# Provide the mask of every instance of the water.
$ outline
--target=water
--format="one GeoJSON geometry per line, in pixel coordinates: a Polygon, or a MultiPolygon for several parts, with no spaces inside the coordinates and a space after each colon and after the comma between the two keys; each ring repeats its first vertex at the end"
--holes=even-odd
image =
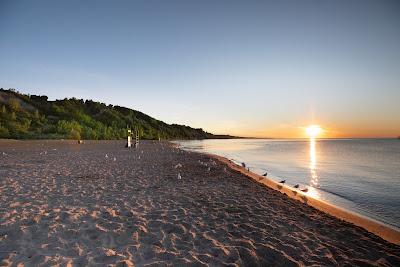
{"type": "Polygon", "coordinates": [[[288,185],[300,184],[300,188],[309,187],[308,195],[385,223],[400,230],[400,140],[394,139],[339,139],[313,140],[239,139],[224,140],[179,141],[180,146],[184,149],[216,154],[230,159],[237,163],[245,162],[252,172],[262,174],[267,171],[269,177],[277,181],[285,179],[288,185]]]}

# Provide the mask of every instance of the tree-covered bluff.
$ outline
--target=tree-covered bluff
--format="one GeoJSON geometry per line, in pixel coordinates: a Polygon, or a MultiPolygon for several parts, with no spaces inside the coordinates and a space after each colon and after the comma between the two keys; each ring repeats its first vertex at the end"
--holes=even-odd
{"type": "Polygon", "coordinates": [[[23,94],[13,89],[6,90],[2,88],[0,90],[0,138],[27,139],[91,139],[95,140],[116,139],[126,138],[126,127],[129,126],[137,128],[142,139],[198,139],[221,138],[231,138],[231,136],[223,135],[214,135],[199,129],[192,128],[188,126],[173,124],[168,124],[153,118],[139,111],[119,106],[108,105],[90,100],[85,100],[73,98],[53,101],[49,101],[47,96],[29,95],[23,94]]]}

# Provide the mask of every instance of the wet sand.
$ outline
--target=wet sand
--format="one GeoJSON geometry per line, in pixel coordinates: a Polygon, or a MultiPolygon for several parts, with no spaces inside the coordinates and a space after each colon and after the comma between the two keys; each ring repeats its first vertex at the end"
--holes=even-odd
{"type": "Polygon", "coordinates": [[[67,141],[0,141],[0,265],[39,265],[70,264],[78,266],[115,264],[122,266],[292,266],[302,265],[331,266],[400,266],[400,246],[395,245],[359,227],[331,216],[258,183],[210,156],[180,150],[165,142],[142,142],[139,149],[126,149],[122,141],[108,141],[90,142],[80,145],[67,141]]]}

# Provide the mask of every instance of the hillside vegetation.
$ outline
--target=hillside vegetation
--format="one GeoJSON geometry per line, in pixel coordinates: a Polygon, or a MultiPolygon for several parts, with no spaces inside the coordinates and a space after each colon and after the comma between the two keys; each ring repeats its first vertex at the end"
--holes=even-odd
{"type": "Polygon", "coordinates": [[[127,133],[126,128],[128,126],[138,129],[142,139],[197,139],[220,138],[230,138],[230,136],[220,135],[216,135],[206,132],[201,129],[197,129],[182,125],[173,124],[171,125],[155,119],[141,112],[127,108],[118,106],[108,105],[90,100],[85,100],[75,98],[51,101],[49,101],[47,96],[29,95],[22,94],[12,89],[8,90],[0,88],[0,138],[27,139],[117,139],[126,138],[127,133]]]}

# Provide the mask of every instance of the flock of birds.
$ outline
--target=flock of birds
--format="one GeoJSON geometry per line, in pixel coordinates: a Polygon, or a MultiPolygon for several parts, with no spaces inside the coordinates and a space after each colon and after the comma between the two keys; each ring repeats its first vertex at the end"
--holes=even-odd
{"type": "MultiPolygon", "coordinates": [[[[308,188],[303,188],[305,189],[301,189],[299,190],[305,193],[308,192],[308,188]]],[[[300,185],[298,184],[297,184],[293,186],[294,188],[299,189],[300,185]]],[[[287,183],[286,182],[286,180],[282,180],[278,183],[283,184],[287,183]]],[[[242,167],[246,169],[246,165],[243,161],[242,166],[242,167]]],[[[265,172],[262,176],[266,177],[268,174],[268,172],[265,172]]],[[[247,170],[250,171],[250,169],[251,168],[247,167],[247,170]]]]}
{"type": "MultiPolygon", "coordinates": [[[[306,193],[307,191],[308,193],[308,188],[303,188],[305,189],[301,189],[299,190],[306,193]]],[[[299,189],[300,185],[298,184],[297,184],[293,186],[294,188],[299,189]]],[[[285,184],[286,182],[286,180],[283,180],[278,183],[285,184]]]]}
{"type": "MultiPolygon", "coordinates": [[[[199,163],[204,166],[208,167],[208,171],[212,170],[211,169],[211,167],[206,163],[204,163],[199,160],[199,163]]],[[[246,164],[243,162],[241,163],[242,167],[244,168],[248,171],[250,171],[250,169],[248,166],[246,169],[246,164]]],[[[175,169],[179,169],[182,168],[182,164],[178,164],[174,166],[175,169]]],[[[305,189],[301,189],[299,190],[305,193],[308,192],[308,188],[303,188],[305,189]]],[[[182,177],[180,173],[178,172],[177,178],[180,180],[182,179],[182,177]]],[[[293,186],[295,189],[299,189],[300,185],[298,184],[297,184],[293,186]]],[[[286,180],[282,180],[278,183],[283,184],[287,183],[286,182],[286,180]]],[[[268,173],[269,172],[265,172],[262,176],[267,177],[268,173]]],[[[215,165],[217,164],[213,161],[211,162],[215,165]]],[[[226,173],[226,168],[224,170],[226,173]]]]}
{"type": "MultiPolygon", "coordinates": [[[[202,165],[206,165],[204,166],[208,167],[208,171],[211,171],[211,167],[206,163],[204,163],[199,160],[199,163],[202,165]]],[[[251,171],[249,167],[246,168],[246,164],[243,162],[241,163],[242,167],[246,169],[247,169],[247,171],[251,171]]],[[[182,168],[182,164],[178,164],[173,168],[177,169],[182,168]]],[[[303,188],[305,189],[301,189],[299,190],[306,193],[307,191],[308,193],[308,188],[303,188]]],[[[297,184],[293,186],[294,188],[299,189],[300,185],[298,184],[297,184]]],[[[283,184],[287,183],[286,182],[286,180],[282,180],[278,183],[283,184]]],[[[179,180],[182,179],[182,178],[179,172],[178,173],[178,177],[177,177],[179,180]]],[[[265,177],[268,175],[268,171],[261,175],[265,177]]],[[[47,152],[47,151],[43,152],[41,152],[40,155],[45,154],[46,156],[47,152]]],[[[107,159],[109,158],[108,154],[105,154],[105,158],[107,159]]],[[[4,152],[2,152],[2,155],[4,156],[8,155],[4,152]]],[[[116,161],[116,157],[113,157],[113,161],[115,162],[116,161]]],[[[217,164],[213,161],[211,162],[215,165],[217,164]]],[[[226,168],[223,170],[226,171],[226,168]]],[[[139,158],[140,160],[140,155],[139,158]]]]}
{"type": "MultiPolygon", "coordinates": [[[[210,160],[210,162],[209,163],[198,160],[198,163],[204,167],[206,167],[208,172],[210,172],[213,166],[216,166],[217,164],[214,160],[210,160]]],[[[180,163],[178,163],[178,164],[174,166],[174,169],[178,170],[182,168],[184,166],[180,163]]],[[[176,178],[181,181],[182,177],[179,171],[176,178]]],[[[227,172],[227,170],[225,166],[224,168],[224,172],[227,172]]]]}
{"type": "MultiPolygon", "coordinates": [[[[201,165],[204,165],[208,167],[208,171],[212,170],[211,169],[211,167],[206,163],[202,163],[204,162],[199,161],[201,165]]],[[[246,165],[243,161],[242,166],[243,168],[247,169],[247,171],[250,171],[250,168],[248,167],[246,168],[246,165]]],[[[178,164],[173,167],[176,169],[182,168],[182,164],[178,164]]],[[[306,193],[307,191],[308,193],[308,188],[303,188],[305,189],[301,189],[299,190],[306,193]]],[[[177,178],[180,180],[182,179],[182,177],[180,173],[178,172],[177,178]]],[[[294,188],[299,189],[300,185],[298,184],[297,184],[293,186],[294,188]]],[[[282,180],[278,183],[283,184],[287,183],[286,182],[286,180],[282,180]]],[[[265,177],[268,175],[268,171],[261,175],[265,177]]],[[[109,157],[107,153],[104,157],[108,159],[109,157]]],[[[116,157],[114,157],[113,160],[116,161],[116,157]]],[[[223,170],[226,171],[226,168],[223,170]]],[[[4,151],[3,154],[4,155],[5,155],[4,151]]],[[[214,163],[215,166],[215,162],[211,162],[214,163]]]]}

